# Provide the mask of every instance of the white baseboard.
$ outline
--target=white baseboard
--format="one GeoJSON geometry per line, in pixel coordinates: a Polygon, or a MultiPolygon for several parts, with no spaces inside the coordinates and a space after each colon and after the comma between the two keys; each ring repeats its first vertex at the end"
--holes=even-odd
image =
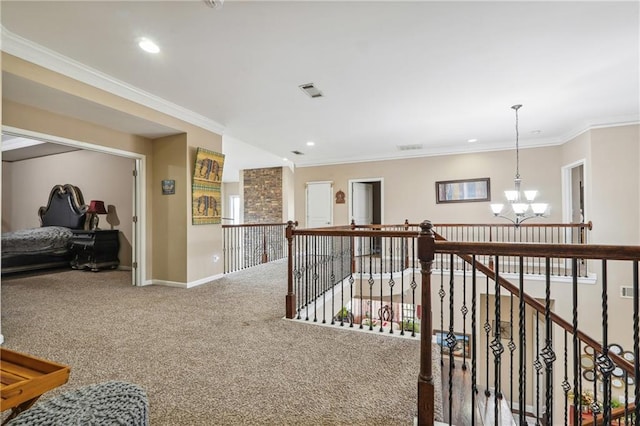
{"type": "Polygon", "coordinates": [[[225,274],[219,274],[207,277],[187,283],[181,282],[163,280],[153,279],[146,282],[145,285],[150,284],[181,288],[191,288],[214,281],[222,278],[225,274]]]}

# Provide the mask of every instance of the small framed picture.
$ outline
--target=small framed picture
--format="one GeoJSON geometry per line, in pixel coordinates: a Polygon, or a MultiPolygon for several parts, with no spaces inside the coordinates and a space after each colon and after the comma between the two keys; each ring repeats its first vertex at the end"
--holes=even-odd
{"type": "Polygon", "coordinates": [[[490,178],[477,178],[475,179],[452,180],[446,181],[440,181],[436,182],[436,203],[482,202],[491,200],[490,189],[490,178]]]}
{"type": "MultiPolygon", "coordinates": [[[[512,335],[511,334],[511,322],[501,321],[500,320],[499,325],[500,338],[510,340],[512,335]]],[[[492,320],[492,336],[496,336],[498,329],[495,320],[492,320]]]]}
{"type": "Polygon", "coordinates": [[[175,194],[175,180],[162,180],[162,194],[165,195],[171,195],[175,194]]]}
{"type": "MultiPolygon", "coordinates": [[[[453,356],[464,357],[470,357],[471,353],[471,337],[469,334],[465,334],[457,332],[453,332],[456,342],[452,352],[453,356]]],[[[447,340],[448,332],[443,330],[433,330],[433,334],[435,335],[436,339],[436,343],[441,346],[441,350],[443,354],[450,354],[450,349],[447,340]]]]}

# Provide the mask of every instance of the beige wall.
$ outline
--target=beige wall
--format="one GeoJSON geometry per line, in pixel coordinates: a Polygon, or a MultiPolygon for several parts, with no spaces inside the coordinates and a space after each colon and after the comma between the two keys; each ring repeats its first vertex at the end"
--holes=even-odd
{"type": "MultiPolygon", "coordinates": [[[[334,193],[341,189],[348,195],[348,179],[383,178],[383,223],[402,223],[407,218],[412,224],[427,219],[435,223],[503,223],[502,219],[494,218],[487,202],[436,204],[435,193],[435,181],[487,177],[491,180],[491,190],[493,202],[504,202],[503,190],[512,189],[515,173],[515,150],[494,152],[430,157],[337,165],[332,166],[300,167],[295,170],[295,217],[304,227],[305,215],[305,182],[328,180],[333,181],[334,193]]],[[[523,189],[534,188],[540,191],[538,198],[552,205],[550,221],[556,222],[561,220],[560,146],[520,150],[520,171],[523,189]]],[[[350,220],[347,200],[345,204],[334,204],[334,225],[347,225],[350,220]]]]}
{"type": "Polygon", "coordinates": [[[126,158],[85,150],[71,152],[10,163],[3,163],[3,174],[9,178],[3,181],[2,190],[3,222],[2,232],[42,226],[36,211],[42,206],[46,206],[50,191],[54,185],[70,183],[80,188],[86,204],[93,199],[104,201],[110,214],[100,216],[99,228],[104,229],[118,229],[120,233],[120,247],[119,258],[122,266],[131,266],[132,252],[133,181],[132,172],[134,168],[134,160],[126,158]]]}
{"type": "MultiPolygon", "coordinates": [[[[153,141],[145,138],[116,131],[89,123],[11,102],[3,99],[3,109],[2,124],[18,128],[144,155],[146,160],[146,224],[142,224],[146,232],[147,275],[146,279],[183,285],[200,281],[222,273],[222,262],[212,263],[212,254],[221,252],[221,233],[219,225],[207,225],[193,226],[190,221],[192,207],[187,203],[185,226],[166,228],[154,223],[154,198],[159,196],[157,191],[163,176],[154,176],[154,170],[162,170],[162,164],[156,166],[153,154],[153,141]],[[167,275],[169,270],[160,266],[166,264],[166,258],[154,256],[156,245],[154,239],[166,233],[169,241],[186,241],[186,258],[176,258],[171,261],[183,263],[174,265],[182,279],[176,282],[173,275],[167,275]]],[[[191,188],[190,177],[194,166],[195,147],[202,147],[216,152],[221,152],[221,136],[162,113],[35,65],[3,52],[2,59],[3,71],[89,101],[108,109],[112,109],[174,129],[176,134],[187,133],[187,140],[183,147],[185,160],[182,182],[185,193],[190,194],[191,188]]],[[[166,202],[184,211],[185,202],[175,197],[166,202]]]]}
{"type": "Polygon", "coordinates": [[[282,217],[282,222],[285,223],[289,221],[296,221],[295,212],[295,176],[293,171],[288,167],[283,167],[282,178],[283,178],[282,185],[283,202],[282,217]]]}
{"type": "Polygon", "coordinates": [[[154,236],[154,258],[157,262],[155,266],[156,276],[162,276],[164,280],[175,282],[186,282],[187,276],[186,266],[187,242],[186,228],[187,224],[187,211],[185,207],[189,202],[191,193],[188,185],[186,157],[186,134],[180,134],[161,138],[154,140],[152,146],[154,162],[153,171],[154,180],[151,185],[153,193],[153,206],[152,213],[155,226],[167,230],[154,236]],[[167,179],[175,179],[175,195],[162,195],[161,181],[167,179]]]}

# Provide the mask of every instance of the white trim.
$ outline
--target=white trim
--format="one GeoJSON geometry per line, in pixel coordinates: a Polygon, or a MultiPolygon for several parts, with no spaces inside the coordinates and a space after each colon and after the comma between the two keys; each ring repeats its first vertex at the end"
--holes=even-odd
{"type": "Polygon", "coordinates": [[[187,289],[191,288],[212,282],[220,279],[224,277],[224,274],[218,274],[211,276],[207,277],[197,280],[185,283],[173,281],[153,279],[147,282],[148,285],[158,285],[172,287],[187,289]]]}
{"type": "Polygon", "coordinates": [[[2,126],[1,130],[3,134],[25,137],[37,140],[81,148],[87,150],[125,157],[135,160],[140,165],[136,191],[139,196],[138,223],[134,228],[139,230],[138,238],[138,243],[136,247],[137,252],[138,266],[135,279],[135,283],[146,283],[146,234],[145,227],[140,225],[146,223],[146,189],[146,178],[145,174],[146,162],[146,156],[142,154],[127,151],[113,148],[42,133],[18,128],[10,126],[2,126]]]}
{"type": "Polygon", "coordinates": [[[571,173],[572,169],[579,166],[583,166],[583,175],[584,179],[583,182],[585,190],[584,193],[584,204],[583,219],[586,223],[586,205],[587,207],[586,199],[587,195],[586,186],[586,159],[581,159],[561,167],[562,204],[562,217],[563,223],[571,223],[572,217],[571,218],[572,208],[572,185],[571,187],[572,180],[571,173]]]}
{"type": "Polygon", "coordinates": [[[3,51],[17,57],[92,86],[182,120],[189,123],[221,135],[225,132],[225,126],[211,119],[128,84],[124,82],[33,42],[9,31],[4,26],[0,26],[3,51]]]}

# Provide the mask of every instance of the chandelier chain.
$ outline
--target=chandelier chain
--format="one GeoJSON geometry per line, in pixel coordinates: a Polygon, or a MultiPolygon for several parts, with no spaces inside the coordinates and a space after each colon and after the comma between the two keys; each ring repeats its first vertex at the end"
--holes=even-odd
{"type": "Polygon", "coordinates": [[[513,105],[511,108],[515,110],[515,114],[516,118],[515,122],[516,138],[516,179],[520,179],[519,170],[519,140],[518,111],[520,107],[522,107],[521,103],[516,105],[513,105]]]}

